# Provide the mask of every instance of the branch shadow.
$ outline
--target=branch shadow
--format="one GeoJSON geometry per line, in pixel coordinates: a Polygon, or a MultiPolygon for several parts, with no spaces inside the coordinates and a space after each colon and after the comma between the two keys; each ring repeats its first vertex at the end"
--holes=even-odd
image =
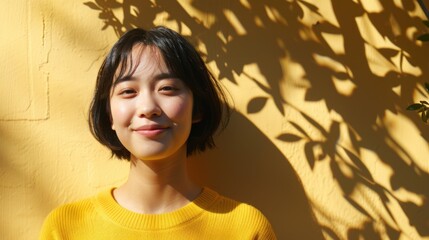
{"type": "MultiPolygon", "coordinates": [[[[369,189],[379,197],[383,207],[382,211],[387,212],[387,217],[381,221],[390,239],[398,239],[403,232],[389,205],[390,201],[394,200],[401,206],[411,225],[414,226],[420,236],[429,236],[429,210],[428,203],[429,189],[427,185],[429,176],[426,170],[416,165],[412,156],[390,133],[388,124],[377,122],[389,112],[395,115],[403,114],[414,124],[426,141],[428,140],[428,131],[417,116],[408,116],[404,111],[405,107],[413,101],[413,92],[427,77],[428,64],[425,54],[429,48],[426,44],[421,46],[416,42],[417,32],[411,37],[404,32],[416,26],[419,32],[424,32],[422,19],[410,16],[407,11],[414,11],[417,3],[404,4],[405,11],[390,1],[381,2],[383,11],[372,13],[366,12],[362,4],[349,1],[332,0],[331,2],[339,27],[327,22],[323,22],[314,26],[314,31],[321,40],[326,33],[342,36],[344,44],[344,53],[340,54],[330,51],[329,43],[325,41],[317,48],[313,49],[319,54],[344,66],[345,71],[339,73],[331,68],[321,66],[305,57],[301,59],[311,86],[306,93],[306,101],[325,101],[327,108],[340,114],[347,129],[347,133],[339,132],[339,123],[334,121],[327,131],[313,119],[298,109],[305,119],[324,136],[325,141],[308,140],[308,134],[301,131],[300,135],[289,135],[288,142],[303,140],[307,142],[305,151],[310,166],[314,167],[316,161],[328,156],[332,172],[343,192],[345,198],[350,204],[373,222],[379,221],[367,213],[371,206],[359,205],[350,198],[358,186],[362,185],[369,189]],[[370,150],[393,171],[390,181],[391,190],[375,180],[359,153],[363,149],[370,150]],[[389,48],[375,46],[364,37],[361,29],[356,21],[357,17],[367,17],[369,22],[375,27],[376,32],[397,46],[389,48]],[[372,51],[373,55],[380,55],[383,61],[393,63],[393,57],[400,55],[400,66],[381,75],[375,74],[370,65],[374,63],[367,54],[372,51]],[[350,80],[356,88],[350,95],[340,94],[333,81],[333,77],[343,81],[350,80]],[[403,200],[396,197],[395,191],[400,189],[420,197],[421,204],[403,200]],[[402,66],[406,62],[422,71],[418,77],[403,71],[402,66]],[[340,136],[351,135],[352,144],[351,149],[344,148],[339,141],[340,136]],[[324,153],[319,159],[314,154],[313,149],[314,145],[320,145],[324,153]],[[394,88],[401,88],[401,94],[395,93],[394,88]],[[325,47],[321,52],[316,50],[325,47]]],[[[367,223],[360,229],[349,229],[349,239],[357,239],[360,235],[365,239],[378,239],[383,233],[375,231],[372,224],[367,223]]],[[[294,56],[312,54],[296,47],[294,56]]]]}
{"type": "MultiPolygon", "coordinates": [[[[336,23],[330,22],[311,1],[230,1],[224,2],[193,0],[186,8],[177,1],[161,0],[148,1],[128,0],[121,2],[114,0],[96,0],[84,4],[99,13],[99,19],[105,23],[104,29],[111,27],[118,36],[134,27],[152,28],[158,15],[166,14],[165,21],[175,22],[180,32],[186,29],[191,31],[190,41],[197,46],[203,45],[205,62],[216,64],[219,71],[219,78],[237,85],[239,80],[246,79],[256,84],[268,97],[256,96],[248,102],[247,114],[259,113],[271,99],[280,114],[285,115],[285,107],[291,107],[299,113],[305,124],[313,126],[324,139],[315,141],[302,122],[289,121],[291,128],[300,134],[280,133],[278,139],[286,142],[305,141],[304,153],[309,166],[313,169],[319,161],[328,161],[332,174],[343,194],[342,198],[353,208],[369,219],[359,228],[349,228],[347,237],[351,239],[381,239],[385,233],[391,239],[399,239],[403,232],[389,203],[395,201],[421,236],[429,236],[428,172],[415,164],[412,155],[392,136],[389,125],[379,121],[389,114],[404,116],[419,130],[423,139],[429,141],[429,133],[418,117],[404,112],[405,107],[413,101],[413,92],[428,76],[428,64],[426,54],[429,46],[416,43],[417,33],[426,31],[420,18],[408,14],[418,8],[417,3],[403,0],[400,7],[392,1],[379,1],[380,11],[367,11],[362,1],[331,0],[325,4],[331,4],[336,23]],[[301,81],[291,81],[291,85],[305,90],[305,101],[309,103],[324,101],[328,110],[340,114],[341,121],[333,120],[327,130],[313,117],[305,113],[305,109],[293,105],[284,92],[285,77],[289,74],[284,62],[285,57],[301,65],[305,75],[301,81]],[[393,173],[389,180],[391,186],[385,186],[376,180],[362,155],[362,150],[372,151],[393,173]],[[355,200],[352,196],[361,185],[380,198],[382,209],[377,209],[364,199],[355,200]],[[421,204],[399,199],[395,192],[398,188],[420,197],[421,204]],[[335,51],[329,41],[325,38],[327,34],[341,37],[343,52],[335,51]],[[349,82],[353,87],[350,93],[345,94],[337,88],[336,82],[349,82]],[[257,77],[246,71],[245,66],[255,64],[263,78],[257,77]],[[198,19],[188,12],[189,7],[207,15],[207,19],[198,19]],[[303,20],[306,14],[319,17],[320,21],[309,24],[303,20]],[[388,71],[378,72],[371,68],[383,64],[390,67],[388,71]],[[387,42],[389,47],[374,45],[379,36],[387,42]],[[344,146],[340,140],[344,136],[350,136],[351,146],[344,146]],[[419,74],[410,73],[403,69],[406,64],[418,70],[419,74]],[[366,20],[367,27],[357,22],[357,18],[366,20]],[[317,146],[322,149],[322,154],[316,155],[314,150],[317,146]],[[121,20],[114,12],[119,10],[124,14],[121,20]],[[374,226],[376,222],[384,227],[384,232],[374,226]],[[414,33],[409,31],[414,27],[418,30],[414,33]],[[321,59],[328,62],[333,64],[322,64],[321,59]],[[400,88],[399,95],[394,89],[400,88]]],[[[252,203],[260,208],[270,219],[280,239],[293,236],[302,239],[320,239],[320,227],[315,225],[309,205],[301,184],[289,162],[264,135],[244,117],[236,112],[228,131],[218,140],[221,149],[207,155],[206,159],[192,161],[196,168],[204,169],[209,175],[198,175],[197,169],[195,177],[234,198],[252,203]],[[311,231],[305,232],[303,226],[310,227],[311,231]]],[[[341,239],[340,234],[328,226],[323,226],[323,232],[333,239],[341,239]]]]}

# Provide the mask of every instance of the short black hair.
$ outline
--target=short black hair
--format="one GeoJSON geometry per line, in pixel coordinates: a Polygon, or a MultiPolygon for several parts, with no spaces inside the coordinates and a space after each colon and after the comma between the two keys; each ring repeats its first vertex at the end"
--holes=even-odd
{"type": "Polygon", "coordinates": [[[213,137],[220,125],[225,127],[229,117],[229,110],[225,93],[220,85],[206,66],[200,55],[192,45],[180,34],[166,27],[159,26],[149,30],[138,28],[126,32],[113,46],[100,67],[97,78],[95,92],[89,109],[89,124],[91,132],[96,139],[111,150],[112,154],[120,159],[130,160],[130,152],[124,147],[111,127],[110,94],[115,78],[119,78],[128,72],[133,70],[131,56],[132,49],[137,43],[145,46],[156,47],[160,52],[171,73],[181,79],[192,92],[193,96],[193,115],[199,117],[200,121],[193,123],[190,134],[187,140],[187,156],[197,151],[202,152],[207,149],[215,146],[213,137]],[[118,67],[121,68],[118,76],[118,67]]]}

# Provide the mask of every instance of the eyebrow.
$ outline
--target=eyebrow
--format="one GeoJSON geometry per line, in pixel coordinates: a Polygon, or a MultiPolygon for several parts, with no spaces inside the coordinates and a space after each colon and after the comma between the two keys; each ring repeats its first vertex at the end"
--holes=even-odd
{"type": "MultiPolygon", "coordinates": [[[[158,74],[151,78],[154,80],[157,81],[164,79],[179,79],[177,76],[171,73],[162,73],[158,74]]],[[[127,74],[119,78],[113,83],[113,87],[114,87],[118,84],[122,82],[129,81],[134,81],[138,80],[138,78],[132,75],[127,74]]]]}

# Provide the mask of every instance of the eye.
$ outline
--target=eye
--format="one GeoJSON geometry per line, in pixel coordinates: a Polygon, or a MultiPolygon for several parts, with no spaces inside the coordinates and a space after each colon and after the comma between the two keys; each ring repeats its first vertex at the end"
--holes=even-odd
{"type": "Polygon", "coordinates": [[[132,89],[124,89],[120,91],[119,94],[120,95],[127,97],[133,96],[133,95],[137,93],[136,90],[132,89]]]}
{"type": "Polygon", "coordinates": [[[167,86],[162,86],[159,90],[160,92],[167,93],[173,93],[179,90],[177,87],[169,85],[165,85],[167,86]]]}

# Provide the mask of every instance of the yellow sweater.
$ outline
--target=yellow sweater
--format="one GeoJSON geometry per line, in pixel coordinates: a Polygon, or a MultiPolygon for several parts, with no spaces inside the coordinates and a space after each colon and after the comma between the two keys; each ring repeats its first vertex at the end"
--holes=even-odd
{"type": "Polygon", "coordinates": [[[99,239],[131,240],[136,239],[154,239],[158,240],[165,239],[177,240],[184,239],[219,239],[223,240],[230,239],[276,239],[270,224],[260,211],[249,205],[237,202],[222,196],[207,187],[194,201],[180,209],[169,213],[159,214],[140,214],[127,210],[117,204],[112,195],[112,190],[103,192],[91,198],[59,207],[50,213],[43,226],[40,239],[77,239],[81,240],[88,239],[94,240],[99,239]]]}

